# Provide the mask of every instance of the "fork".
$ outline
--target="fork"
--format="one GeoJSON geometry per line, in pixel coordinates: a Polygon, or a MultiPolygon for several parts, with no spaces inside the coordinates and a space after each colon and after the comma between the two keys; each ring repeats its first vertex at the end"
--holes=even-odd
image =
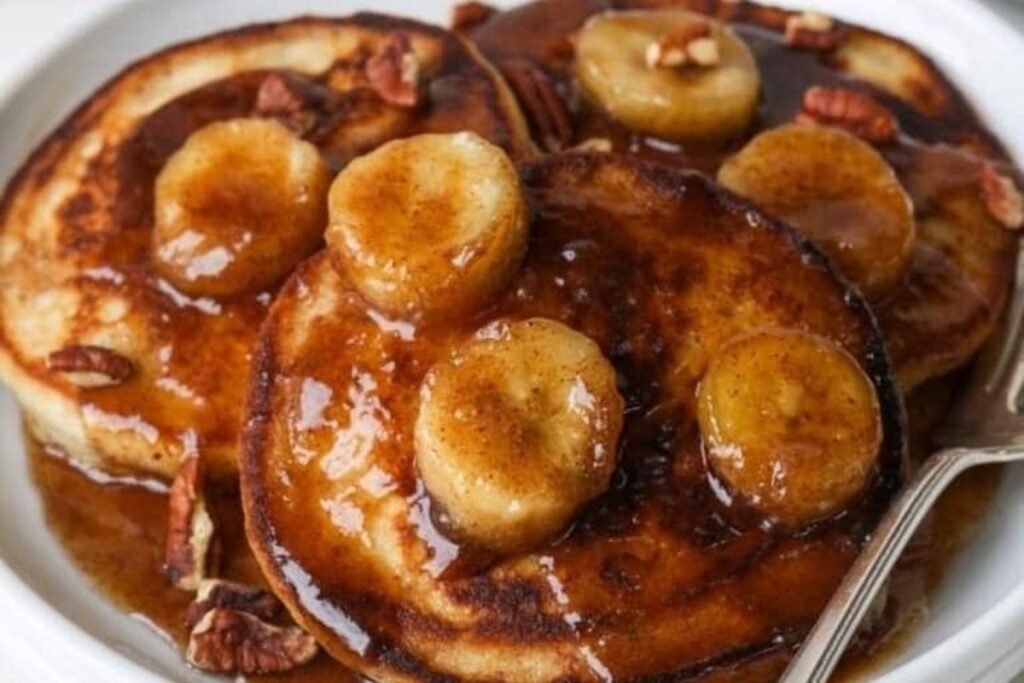
{"type": "Polygon", "coordinates": [[[1024,461],[1024,338],[1024,252],[1018,252],[1015,292],[1006,316],[980,356],[966,390],[934,437],[935,442],[941,449],[925,461],[886,513],[782,677],[779,683],[826,683],[911,537],[944,489],[965,470],[979,465],[1024,461]]]}

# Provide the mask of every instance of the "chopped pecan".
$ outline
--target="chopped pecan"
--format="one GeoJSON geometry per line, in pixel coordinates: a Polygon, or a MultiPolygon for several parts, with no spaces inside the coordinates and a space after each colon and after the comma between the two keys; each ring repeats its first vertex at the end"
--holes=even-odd
{"type": "Polygon", "coordinates": [[[899,123],[896,117],[891,111],[868,94],[850,89],[815,86],[808,89],[804,95],[801,112],[796,117],[797,122],[808,123],[838,127],[871,143],[881,143],[893,140],[899,132],[899,123]]]}
{"type": "Polygon", "coordinates": [[[530,123],[534,133],[544,149],[548,151],[559,151],[571,143],[573,136],[572,120],[567,104],[559,92],[554,81],[543,68],[525,59],[511,59],[500,62],[499,68],[519,101],[530,123]]]}
{"type": "Polygon", "coordinates": [[[657,40],[649,44],[645,52],[645,61],[648,68],[673,68],[685,66],[700,66],[705,67],[717,65],[721,59],[718,41],[713,37],[711,23],[704,21],[684,25],[679,29],[665,33],[657,40]]]}
{"type": "Polygon", "coordinates": [[[92,388],[120,384],[131,378],[135,373],[135,367],[131,360],[108,348],[92,345],[69,345],[57,351],[50,353],[47,359],[47,368],[52,371],[63,373],[69,381],[79,387],[92,388]]]}
{"type": "Polygon", "coordinates": [[[365,66],[365,74],[370,85],[384,101],[396,106],[412,108],[420,104],[421,98],[420,78],[421,72],[419,59],[413,49],[409,34],[399,31],[391,34],[382,48],[368,59],[365,66]]]}
{"type": "Polygon", "coordinates": [[[253,113],[257,116],[277,119],[284,125],[300,136],[304,135],[316,125],[316,116],[308,107],[306,102],[285,77],[279,74],[270,74],[263,81],[259,89],[253,113]]]}
{"type": "Polygon", "coordinates": [[[834,50],[841,45],[845,39],[847,31],[836,23],[831,17],[817,12],[804,12],[800,14],[794,14],[787,19],[785,29],[785,41],[788,46],[809,50],[826,52],[834,50]]]}
{"type": "Polygon", "coordinates": [[[205,502],[203,475],[198,454],[192,453],[183,460],[169,493],[169,513],[165,552],[165,574],[170,582],[182,590],[196,590],[212,568],[215,558],[215,525],[205,502]]]}
{"type": "Polygon", "coordinates": [[[1013,178],[1000,172],[992,163],[987,163],[982,167],[981,182],[985,202],[989,212],[1002,226],[1013,230],[1020,229],[1024,223],[1024,196],[1013,178]]]}
{"type": "Polygon", "coordinates": [[[185,617],[186,624],[191,628],[195,626],[208,611],[218,608],[227,608],[247,613],[265,620],[273,620],[281,614],[282,606],[275,596],[263,588],[241,584],[221,579],[204,579],[199,584],[195,600],[188,607],[185,617]]]}
{"type": "Polygon", "coordinates": [[[253,115],[261,117],[275,118],[299,136],[310,136],[318,129],[332,121],[335,112],[342,104],[343,96],[326,86],[299,75],[272,73],[265,77],[260,86],[253,109],[253,115]]]}
{"type": "Polygon", "coordinates": [[[496,8],[481,2],[471,1],[457,4],[453,7],[451,25],[452,29],[457,32],[465,32],[469,31],[485,22],[497,12],[496,8]]]}
{"type": "Polygon", "coordinates": [[[191,631],[186,656],[188,662],[201,670],[223,673],[254,674],[277,673],[288,671],[308,662],[316,655],[318,648],[314,638],[296,626],[274,626],[251,614],[228,608],[217,607],[208,611],[191,631]]]}

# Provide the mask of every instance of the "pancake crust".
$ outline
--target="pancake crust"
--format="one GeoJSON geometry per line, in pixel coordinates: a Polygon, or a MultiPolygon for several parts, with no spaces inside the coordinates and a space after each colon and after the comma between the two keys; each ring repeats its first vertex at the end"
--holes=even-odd
{"type": "Polygon", "coordinates": [[[778,672],[823,607],[901,479],[904,455],[903,412],[874,321],[861,298],[845,286],[817,250],[796,234],[698,176],[681,174],[624,157],[572,153],[550,157],[523,168],[524,185],[535,215],[524,269],[494,305],[452,325],[416,327],[382,318],[345,284],[323,252],[300,266],[272,306],[258,345],[244,446],[242,486],[249,541],[272,587],[298,620],[336,657],[358,672],[384,680],[548,681],[563,680],[767,680],[778,672]],[[582,513],[563,540],[499,559],[454,542],[438,530],[414,466],[413,429],[420,383],[429,368],[489,320],[538,316],[559,320],[594,339],[620,375],[626,422],[613,488],[582,513]],[[705,474],[695,416],[695,388],[714,349],[737,333],[759,326],[801,327],[832,339],[851,353],[871,377],[883,406],[884,444],[869,489],[840,515],[794,536],[767,534],[745,510],[718,497],[705,474]]]}
{"type": "Polygon", "coordinates": [[[495,14],[468,34],[498,66],[524,58],[545,69],[565,94],[573,134],[567,144],[578,144],[593,138],[609,138],[615,149],[676,168],[696,168],[713,174],[724,160],[758,132],[794,120],[804,94],[812,86],[850,88],[871,94],[898,118],[903,134],[878,148],[894,168],[915,204],[918,232],[916,248],[903,284],[876,308],[902,389],[909,391],[930,378],[944,375],[968,362],[994,328],[1006,305],[1018,240],[993,219],[984,205],[981,176],[983,166],[989,162],[1021,181],[998,141],[988,132],[959,91],[921,51],[894,36],[839,22],[844,38],[836,51],[795,50],[784,43],[785,26],[794,12],[742,0],[539,0],[495,14]],[[574,82],[572,36],[589,17],[602,11],[678,7],[728,21],[753,50],[763,79],[763,99],[756,124],[745,137],[721,148],[711,149],[668,143],[633,133],[611,119],[584,96],[574,82]]]}
{"type": "Polygon", "coordinates": [[[169,49],[132,66],[102,88],[42,144],[7,189],[0,212],[0,378],[15,392],[40,440],[57,444],[76,457],[111,468],[132,467],[167,475],[174,473],[185,443],[194,437],[215,475],[237,472],[236,453],[251,347],[272,291],[222,300],[186,297],[153,272],[148,251],[153,218],[153,182],[163,163],[191,132],[214,121],[253,114],[259,87],[270,73],[335,91],[337,100],[314,111],[314,123],[333,122],[334,127],[314,141],[335,170],[352,156],[387,139],[427,131],[474,130],[505,148],[515,158],[529,157],[533,149],[520,113],[502,80],[468,43],[441,29],[401,19],[365,14],[346,19],[309,18],[245,28],[169,49]],[[394,115],[399,121],[379,136],[368,135],[357,112],[381,112],[388,107],[353,77],[372,53],[399,30],[409,36],[425,76],[426,107],[394,115]],[[117,387],[83,389],[47,368],[47,355],[67,345],[105,346],[130,359],[136,375],[117,387]]]}

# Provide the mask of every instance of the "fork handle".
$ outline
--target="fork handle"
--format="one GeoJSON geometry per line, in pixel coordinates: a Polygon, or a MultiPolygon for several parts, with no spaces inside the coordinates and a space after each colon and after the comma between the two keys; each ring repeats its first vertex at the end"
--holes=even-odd
{"type": "Polygon", "coordinates": [[[849,643],[906,545],[943,490],[963,471],[976,465],[1020,460],[1024,453],[1021,447],[1004,448],[943,450],[927,459],[887,512],[782,677],[779,683],[825,683],[835,668],[849,643]]]}

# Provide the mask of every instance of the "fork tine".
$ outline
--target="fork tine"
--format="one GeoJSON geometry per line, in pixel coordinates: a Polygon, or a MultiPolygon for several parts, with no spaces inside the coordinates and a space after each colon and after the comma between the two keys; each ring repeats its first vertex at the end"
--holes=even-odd
{"type": "Polygon", "coordinates": [[[1024,443],[1024,414],[1021,402],[1024,391],[1024,245],[1018,251],[1016,265],[1016,278],[1011,301],[995,332],[979,354],[969,383],[945,421],[933,436],[936,444],[950,446],[989,446],[1024,443]]]}
{"type": "Polygon", "coordinates": [[[1012,299],[1004,320],[1005,331],[996,337],[1002,340],[998,358],[985,384],[985,390],[989,393],[996,393],[1004,378],[1009,374],[1013,378],[1017,378],[1016,382],[1011,381],[1011,387],[1016,387],[1012,397],[1012,408],[1008,402],[1008,409],[1015,413],[1018,412],[1017,399],[1020,392],[1020,379],[1016,377],[1021,374],[1020,365],[1021,346],[1020,342],[1021,330],[1024,325],[1024,251],[1018,251],[1015,286],[1012,299]]]}

